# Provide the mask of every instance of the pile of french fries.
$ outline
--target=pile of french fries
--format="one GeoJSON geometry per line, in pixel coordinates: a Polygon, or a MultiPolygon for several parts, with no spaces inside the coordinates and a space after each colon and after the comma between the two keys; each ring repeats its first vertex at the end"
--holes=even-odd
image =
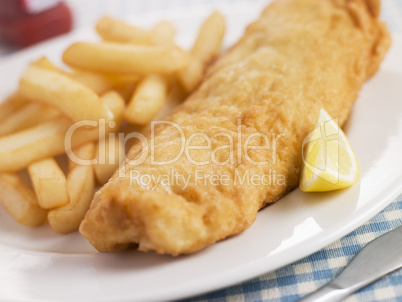
{"type": "Polygon", "coordinates": [[[63,60],[70,68],[62,69],[44,57],[30,64],[21,77],[18,90],[0,104],[0,201],[17,222],[30,226],[39,226],[47,221],[57,233],[69,233],[77,230],[89,207],[97,187],[105,184],[124,159],[125,149],[117,133],[132,127],[144,127],[160,115],[170,95],[177,98],[174,103],[180,102],[200,85],[206,65],[219,53],[225,30],[224,17],[216,11],[202,24],[192,49],[186,52],[175,45],[174,40],[176,30],[170,22],[162,21],[149,30],[141,29],[109,17],[102,18],[96,25],[96,30],[102,39],[99,43],[78,42],[70,46],[63,54],[63,60]],[[103,135],[99,130],[102,124],[104,128],[103,135]],[[185,93],[171,94],[172,90],[185,93]],[[69,163],[63,168],[63,160],[69,163]]]}

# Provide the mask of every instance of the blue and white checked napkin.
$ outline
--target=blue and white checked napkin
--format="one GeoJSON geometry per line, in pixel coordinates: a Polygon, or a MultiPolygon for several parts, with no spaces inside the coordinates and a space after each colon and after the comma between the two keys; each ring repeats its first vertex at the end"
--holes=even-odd
{"type": "MultiPolygon", "coordinates": [[[[228,301],[232,302],[251,301],[295,301],[310,292],[320,287],[339,273],[362,247],[375,238],[397,227],[402,224],[402,194],[395,201],[369,221],[351,233],[323,249],[297,262],[238,285],[201,296],[185,300],[189,302],[202,301],[228,301]]],[[[106,14],[124,17],[144,12],[205,4],[214,4],[218,2],[234,3],[247,0],[142,0],[67,0],[74,12],[76,28],[93,24],[100,16],[106,14]]],[[[402,301],[402,269],[401,269],[368,286],[346,299],[347,302],[358,301],[402,301]]],[[[402,32],[402,0],[383,0],[383,6],[382,17],[387,23],[392,32],[402,32]]],[[[0,56],[11,52],[0,44],[0,56]]],[[[247,3],[260,2],[262,0],[248,0],[247,3]]]]}

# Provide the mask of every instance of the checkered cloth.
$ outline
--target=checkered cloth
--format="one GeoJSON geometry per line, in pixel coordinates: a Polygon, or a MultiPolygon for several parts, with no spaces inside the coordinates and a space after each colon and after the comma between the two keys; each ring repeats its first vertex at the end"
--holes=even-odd
{"type": "MultiPolygon", "coordinates": [[[[205,295],[183,301],[294,301],[298,299],[320,287],[336,276],[361,249],[366,244],[382,234],[402,225],[402,195],[385,209],[361,227],[325,248],[297,262],[244,283],[205,295]]],[[[218,2],[213,0],[99,0],[67,0],[74,12],[76,26],[79,27],[93,24],[100,16],[106,14],[124,17],[144,12],[204,4],[218,2]]],[[[344,301],[402,301],[402,270],[399,270],[366,287],[348,298],[344,301]]],[[[402,32],[402,0],[383,0],[383,18],[393,32],[402,32]]],[[[10,52],[10,49],[3,49],[0,42],[0,56],[10,52]]],[[[245,1],[245,0],[220,0],[219,2],[229,3],[245,1]]],[[[261,3],[261,0],[247,0],[250,3],[261,3]]]]}

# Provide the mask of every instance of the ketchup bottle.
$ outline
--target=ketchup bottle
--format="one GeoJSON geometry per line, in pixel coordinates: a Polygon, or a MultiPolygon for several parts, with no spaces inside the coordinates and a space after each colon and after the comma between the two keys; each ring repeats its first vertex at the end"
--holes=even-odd
{"type": "Polygon", "coordinates": [[[63,2],[59,0],[0,0],[0,39],[4,42],[19,47],[25,47],[58,35],[69,32],[72,28],[72,15],[68,6],[63,2]]]}

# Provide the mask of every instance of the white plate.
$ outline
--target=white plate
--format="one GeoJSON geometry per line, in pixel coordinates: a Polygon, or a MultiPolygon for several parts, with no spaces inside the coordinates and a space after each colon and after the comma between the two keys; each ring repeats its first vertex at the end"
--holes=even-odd
{"type": "MultiPolygon", "coordinates": [[[[347,127],[347,133],[356,152],[361,168],[361,182],[350,189],[339,192],[323,194],[304,194],[296,190],[275,204],[260,211],[257,220],[251,228],[238,236],[216,244],[196,254],[177,258],[133,251],[115,254],[99,254],[77,233],[63,236],[53,233],[48,226],[37,228],[24,227],[13,221],[4,209],[0,207],[0,301],[51,301],[84,299],[90,301],[151,301],[181,298],[203,293],[234,284],[286,265],[320,249],[351,231],[380,211],[402,191],[402,77],[402,38],[394,36],[393,47],[379,73],[364,86],[347,127]]],[[[51,59],[58,60],[64,48],[70,43],[79,39],[94,39],[93,31],[88,29],[79,31],[27,50],[0,61],[0,94],[2,98],[16,87],[20,75],[27,63],[43,55],[48,55],[51,59]]],[[[212,8],[204,6],[183,10],[143,15],[134,19],[137,23],[150,24],[164,17],[175,21],[180,33],[178,40],[181,45],[189,46],[200,23],[212,8]]],[[[227,5],[221,8],[227,14],[229,30],[225,45],[233,43],[242,33],[245,26],[258,15],[262,5],[227,5]]]]}

